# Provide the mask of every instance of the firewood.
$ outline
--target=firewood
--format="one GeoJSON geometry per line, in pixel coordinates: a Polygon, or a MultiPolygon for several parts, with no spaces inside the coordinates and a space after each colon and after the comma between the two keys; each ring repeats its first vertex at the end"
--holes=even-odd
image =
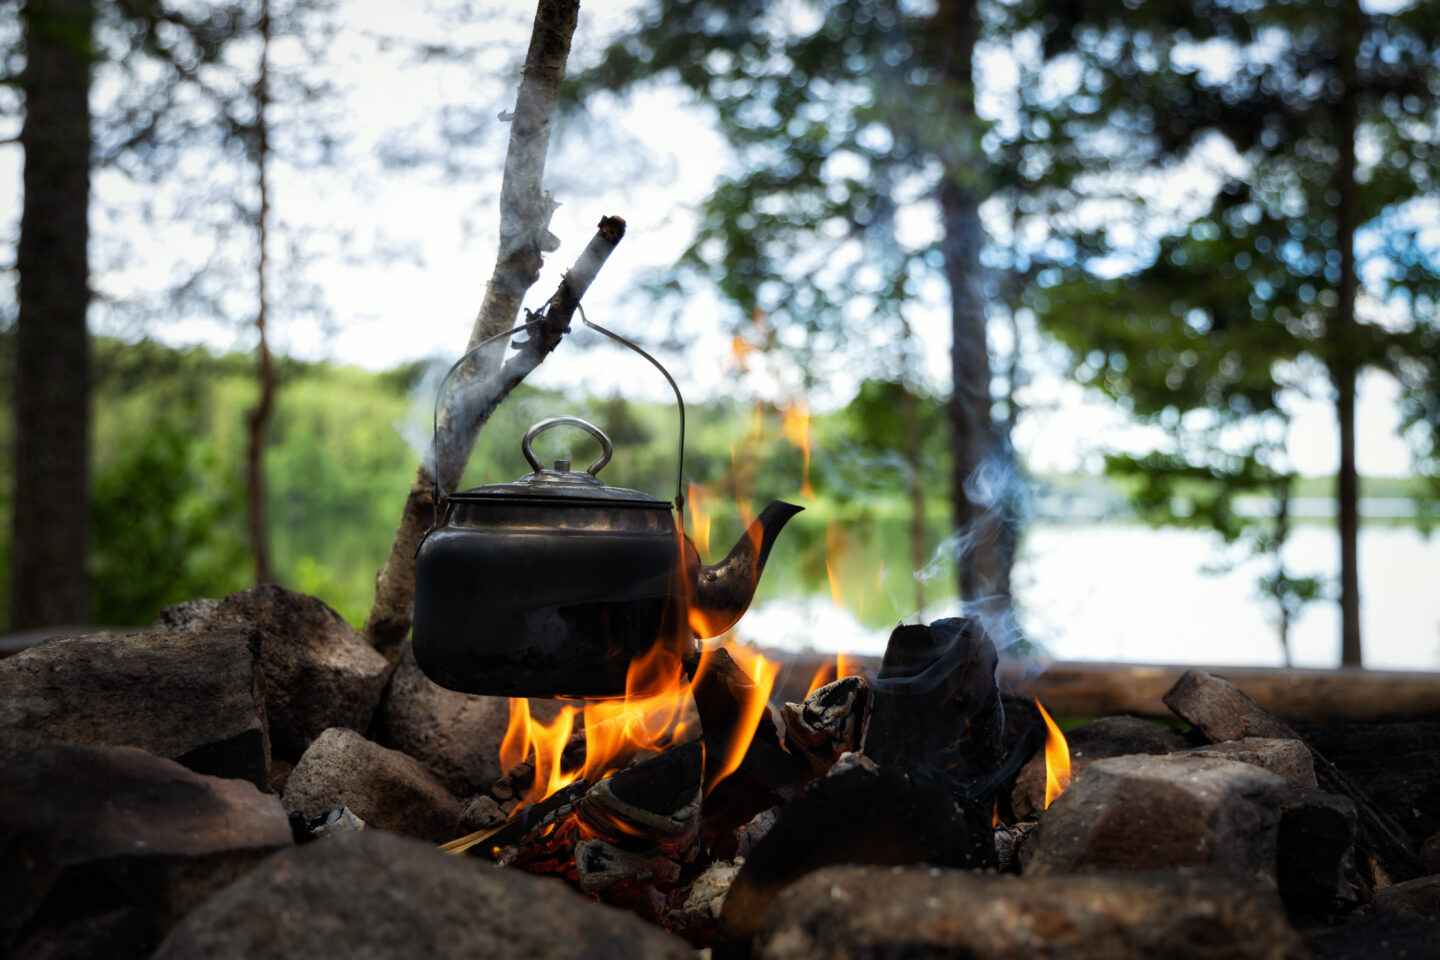
{"type": "Polygon", "coordinates": [[[603,840],[591,839],[581,841],[573,847],[579,886],[588,893],[600,894],[610,890],[618,884],[627,881],[658,886],[674,884],[680,878],[681,868],[679,864],[660,855],[649,856],[625,850],[603,840]]]}
{"type": "MultiPolygon", "coordinates": [[[[1352,668],[1315,669],[1297,668],[1216,666],[1202,669],[1221,672],[1270,713],[1289,723],[1374,723],[1440,719],[1440,673],[1388,671],[1352,668]]],[[[1048,664],[1037,676],[1035,662],[1001,664],[997,672],[1001,686],[1023,696],[1038,696],[1056,716],[1085,716],[1128,715],[1156,718],[1170,717],[1161,697],[1190,666],[1125,663],[1060,661],[1048,664]]],[[[766,655],[784,663],[775,690],[779,702],[802,700],[815,671],[834,662],[834,653],[766,651],[766,655]]],[[[879,657],[847,654],[847,659],[856,669],[873,674],[879,667],[879,657]]]]}
{"type": "Polygon", "coordinates": [[[803,756],[809,763],[814,775],[824,775],[842,753],[859,750],[870,699],[870,684],[864,677],[850,675],[820,687],[808,695],[802,703],[786,703],[781,712],[785,746],[792,755],[803,756]]]}
{"type": "Polygon", "coordinates": [[[474,856],[485,856],[505,863],[508,853],[524,845],[536,834],[569,816],[576,802],[591,786],[584,780],[576,780],[545,799],[514,814],[499,827],[447,844],[446,848],[456,853],[464,852],[474,856]],[[484,842],[476,842],[474,838],[482,836],[484,842]]]}
{"type": "MultiPolygon", "coordinates": [[[[1223,678],[1196,670],[1185,673],[1164,697],[1164,702],[1178,716],[1193,726],[1214,743],[1249,737],[1264,737],[1305,741],[1297,732],[1264,710],[1236,686],[1223,678]]],[[[1420,876],[1421,869],[1409,839],[1401,828],[1337,768],[1307,743],[1313,757],[1316,779],[1320,790],[1347,797],[1354,802],[1357,816],[1356,852],[1360,861],[1368,867],[1373,887],[1378,888],[1420,876]]]]}
{"type": "Polygon", "coordinates": [[[784,801],[798,791],[807,778],[808,766],[804,760],[787,752],[781,744],[778,729],[767,706],[737,770],[719,780],[734,730],[755,685],[723,647],[710,653],[704,670],[697,673],[692,690],[703,733],[705,749],[704,788],[705,792],[704,835],[710,842],[747,822],[759,812],[784,801]]]}
{"type": "Polygon", "coordinates": [[[1001,738],[1003,713],[994,671],[999,659],[993,644],[974,621],[951,617],[928,626],[900,625],[892,634],[874,686],[871,709],[861,752],[884,767],[892,767],[947,784],[958,795],[983,803],[988,813],[995,786],[1009,771],[1001,767],[1001,738]]]}
{"type": "Polygon", "coordinates": [[[693,741],[649,758],[595,784],[576,802],[576,811],[586,824],[603,837],[624,845],[626,839],[641,839],[671,855],[687,857],[699,834],[703,750],[700,741],[693,741]]]}

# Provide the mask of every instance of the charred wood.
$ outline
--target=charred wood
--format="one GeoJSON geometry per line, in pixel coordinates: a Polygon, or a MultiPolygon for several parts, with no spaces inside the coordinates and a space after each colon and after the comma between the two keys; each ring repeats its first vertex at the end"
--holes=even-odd
{"type": "Polygon", "coordinates": [[[1312,789],[1292,789],[1283,803],[1278,838],[1276,871],[1279,893],[1291,918],[1308,926],[1348,913],[1369,900],[1369,887],[1357,870],[1353,854],[1356,822],[1356,808],[1349,798],[1312,789]]]}
{"type": "MultiPolygon", "coordinates": [[[[575,870],[582,890],[591,894],[605,894],[620,884],[625,884],[655,888],[673,884],[680,879],[680,864],[662,856],[626,851],[606,841],[581,841],[575,845],[575,870]]],[[[664,901],[662,897],[654,907],[654,915],[660,915],[660,908],[664,901]]]]}
{"type": "Polygon", "coordinates": [[[983,804],[988,812],[996,786],[1003,778],[1001,740],[1004,718],[995,673],[999,655],[976,621],[951,617],[926,626],[900,625],[892,634],[874,686],[871,714],[866,727],[862,752],[883,767],[891,767],[947,785],[960,797],[983,804]]]}
{"type": "MultiPolygon", "coordinates": [[[[1214,743],[1253,737],[1304,740],[1296,731],[1269,714],[1228,680],[1196,670],[1188,671],[1164,697],[1165,704],[1214,743]]],[[[1312,755],[1317,783],[1322,791],[1347,796],[1355,805],[1357,817],[1356,855],[1360,863],[1369,873],[1373,889],[1421,876],[1421,869],[1409,838],[1402,829],[1339,769],[1307,743],[1312,755]]]]}
{"type": "Polygon", "coordinates": [[[699,834],[703,749],[699,740],[662,752],[597,783],[576,803],[576,812],[586,824],[601,836],[623,846],[655,847],[676,858],[688,859],[699,834]]]}
{"type": "Polygon", "coordinates": [[[806,758],[813,776],[823,776],[843,753],[858,751],[863,734],[871,692],[869,681],[859,676],[848,676],[820,687],[808,695],[802,703],[786,703],[781,711],[785,746],[791,754],[806,758]]]}
{"type": "Polygon", "coordinates": [[[466,852],[472,855],[489,857],[507,865],[513,861],[518,850],[532,843],[537,835],[568,817],[573,811],[575,802],[589,789],[589,783],[578,779],[545,799],[514,814],[501,826],[487,837],[485,842],[468,848],[466,852]]]}
{"type": "Polygon", "coordinates": [[[758,693],[758,688],[722,647],[708,654],[695,676],[692,691],[703,732],[705,812],[704,833],[708,841],[745,823],[758,813],[790,798],[804,781],[809,765],[787,752],[781,744],[779,732],[768,706],[761,714],[757,728],[737,769],[722,778],[723,767],[746,706],[758,693]]]}
{"type": "Polygon", "coordinates": [[[692,941],[697,946],[708,946],[713,939],[725,898],[740,868],[740,864],[721,860],[712,864],[691,883],[672,892],[670,899],[671,907],[665,917],[665,926],[692,941]]]}
{"type": "Polygon", "coordinates": [[[1337,767],[1373,801],[1392,816],[1414,844],[1419,845],[1440,830],[1440,766],[1434,762],[1440,755],[1440,722],[1415,722],[1411,723],[1355,724],[1295,727],[1307,743],[1337,767]]]}

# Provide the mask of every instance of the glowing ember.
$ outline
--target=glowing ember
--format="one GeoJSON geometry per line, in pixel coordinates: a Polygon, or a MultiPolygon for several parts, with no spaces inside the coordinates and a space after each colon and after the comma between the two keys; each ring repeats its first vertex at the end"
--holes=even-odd
{"type": "Polygon", "coordinates": [[[1069,785],[1071,773],[1069,748],[1063,734],[1036,697],[1035,702],[1044,720],[1048,731],[1045,747],[1046,771],[1046,782],[1045,805],[1046,809],[1069,785]]]}

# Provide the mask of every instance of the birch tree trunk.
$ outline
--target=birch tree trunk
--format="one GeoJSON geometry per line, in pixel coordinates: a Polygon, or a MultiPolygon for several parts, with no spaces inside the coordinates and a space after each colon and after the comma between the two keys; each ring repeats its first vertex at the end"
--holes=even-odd
{"type": "MultiPolygon", "coordinates": [[[[579,0],[539,0],[511,126],[500,200],[499,249],[495,266],[469,339],[468,348],[515,325],[523,297],[538,278],[545,254],[558,246],[548,227],[555,203],[541,188],[557,98],[578,16],[579,0]]],[[[458,484],[483,421],[476,410],[462,423],[447,423],[448,442],[432,463],[421,464],[408,494],[388,559],[377,575],[376,595],[363,632],[372,645],[394,662],[413,619],[414,557],[420,539],[432,523],[437,472],[442,490],[453,491],[458,484]]],[[[468,373],[482,377],[496,374],[483,361],[468,373]]]]}

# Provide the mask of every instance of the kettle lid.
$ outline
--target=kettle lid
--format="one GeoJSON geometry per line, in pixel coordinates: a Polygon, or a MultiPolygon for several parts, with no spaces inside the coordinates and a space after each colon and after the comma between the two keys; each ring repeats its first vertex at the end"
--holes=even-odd
{"type": "Polygon", "coordinates": [[[534,471],[514,482],[490,484],[453,494],[449,499],[462,502],[498,498],[561,499],[572,502],[583,501],[669,508],[669,503],[641,491],[607,485],[596,475],[609,461],[613,453],[613,445],[607,435],[596,426],[578,417],[561,416],[543,420],[531,426],[522,438],[521,451],[534,471]],[[559,425],[577,426],[594,436],[602,444],[601,456],[584,471],[571,471],[571,461],[567,458],[554,460],[554,469],[546,469],[541,466],[531,447],[533,439],[543,431],[559,425]]]}

